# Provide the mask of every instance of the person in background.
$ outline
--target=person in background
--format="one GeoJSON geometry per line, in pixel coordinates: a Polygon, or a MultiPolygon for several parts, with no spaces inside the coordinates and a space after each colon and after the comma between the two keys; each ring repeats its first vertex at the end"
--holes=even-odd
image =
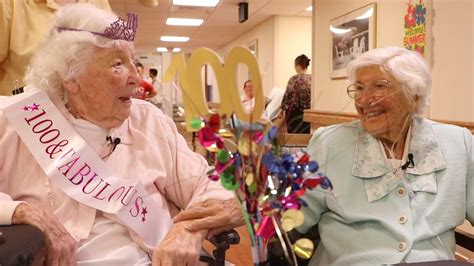
{"type": "Polygon", "coordinates": [[[150,68],[149,71],[149,81],[154,87],[158,81],[157,77],[158,73],[158,70],[155,68],[150,68]]]}
{"type": "Polygon", "coordinates": [[[306,55],[303,54],[295,58],[294,66],[297,73],[289,79],[280,109],[280,113],[274,123],[279,127],[284,129],[286,125],[286,130],[279,129],[281,131],[285,131],[288,133],[310,133],[310,123],[303,121],[304,109],[309,109],[311,106],[311,75],[307,73],[310,60],[306,55]]]}
{"type": "MultiPolygon", "coordinates": [[[[232,115],[231,124],[231,128],[237,128],[249,131],[261,130],[272,125],[270,120],[269,120],[265,111],[257,118],[253,117],[253,122],[251,123],[245,122],[241,120],[234,114],[232,115]]],[[[253,84],[251,80],[244,81],[244,93],[241,97],[242,104],[245,112],[249,114],[253,112],[255,104],[255,94],[253,84]]],[[[265,98],[265,106],[267,103],[268,98],[265,98]]]]}
{"type": "Polygon", "coordinates": [[[138,75],[142,78],[144,78],[144,66],[140,61],[136,60],[134,63],[137,70],[138,75]]]}
{"type": "Polygon", "coordinates": [[[148,80],[150,84],[154,87],[154,90],[155,96],[150,98],[149,101],[159,108],[161,108],[162,104],[162,86],[157,76],[159,71],[155,68],[150,68],[149,71],[149,76],[148,80]]]}
{"type": "Polygon", "coordinates": [[[151,84],[147,81],[144,79],[142,79],[139,84],[139,93],[137,97],[135,97],[144,100],[149,100],[157,95],[157,93],[155,89],[152,84],[151,84]]]}
{"type": "Polygon", "coordinates": [[[282,101],[285,93],[285,90],[281,88],[277,87],[273,87],[272,89],[266,98],[267,100],[268,98],[268,104],[266,104],[265,111],[265,116],[269,118],[268,119],[272,120],[276,118],[279,113],[281,104],[282,101]]]}
{"type": "Polygon", "coordinates": [[[0,225],[27,224],[37,227],[44,233],[46,240],[46,265],[184,265],[195,265],[204,239],[222,231],[243,224],[242,212],[234,196],[217,182],[210,181],[207,173],[210,169],[204,158],[190,150],[184,138],[179,134],[173,121],[150,103],[130,98],[142,79],[133,63],[134,53],[133,41],[138,20],[132,13],[126,20],[118,20],[118,16],[88,4],[79,3],[65,6],[57,11],[47,37],[37,50],[28,69],[25,80],[27,84],[24,93],[0,99],[0,225]]]}
{"type": "Polygon", "coordinates": [[[134,65],[135,65],[138,75],[142,78],[133,97],[136,98],[144,100],[148,100],[155,96],[157,94],[152,84],[145,79],[143,75],[144,73],[144,67],[142,63],[138,61],[135,61],[134,65]]]}
{"type": "MultiPolygon", "coordinates": [[[[2,0],[0,3],[0,95],[10,95],[16,87],[24,87],[23,77],[31,57],[47,31],[54,14],[59,7],[66,4],[78,2],[75,0],[44,0],[26,1],[2,0]]],[[[108,0],[84,0],[80,2],[86,2],[108,11],[112,11],[108,0]]]]}
{"type": "Polygon", "coordinates": [[[244,107],[244,109],[247,113],[251,113],[255,105],[255,98],[253,85],[252,80],[248,80],[244,82],[244,86],[243,87],[244,93],[241,97],[241,100],[244,107]]]}
{"type": "Polygon", "coordinates": [[[422,117],[429,105],[431,80],[429,68],[422,56],[416,52],[398,47],[385,47],[371,50],[360,56],[349,64],[347,70],[351,84],[347,87],[347,94],[353,100],[359,119],[349,123],[320,128],[316,131],[307,148],[310,157],[319,163],[321,171],[331,179],[333,192],[318,189],[307,191],[302,198],[308,204],[303,209],[305,220],[299,231],[305,232],[317,223],[321,240],[309,265],[378,265],[454,259],[455,241],[454,229],[466,219],[472,224],[474,220],[474,170],[473,137],[470,131],[465,128],[431,121],[422,117]]]}

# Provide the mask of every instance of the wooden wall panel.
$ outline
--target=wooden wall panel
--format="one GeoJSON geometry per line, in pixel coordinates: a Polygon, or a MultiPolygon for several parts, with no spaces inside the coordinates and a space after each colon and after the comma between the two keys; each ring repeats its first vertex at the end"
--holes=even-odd
{"type": "MultiPolygon", "coordinates": [[[[304,121],[312,123],[312,129],[314,130],[322,126],[327,126],[335,124],[344,123],[357,119],[357,115],[349,113],[337,113],[333,112],[319,111],[308,109],[304,111],[304,121]]],[[[474,122],[453,121],[449,120],[445,120],[431,119],[435,121],[442,123],[451,124],[467,128],[474,134],[474,122]]]]}

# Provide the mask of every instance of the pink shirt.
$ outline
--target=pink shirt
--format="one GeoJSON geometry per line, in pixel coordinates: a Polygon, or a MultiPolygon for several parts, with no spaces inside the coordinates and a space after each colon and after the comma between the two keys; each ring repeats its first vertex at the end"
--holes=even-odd
{"type": "MultiPolygon", "coordinates": [[[[203,157],[189,149],[184,138],[178,133],[173,121],[150,103],[138,100],[132,100],[131,115],[121,126],[108,131],[86,121],[73,118],[62,106],[60,108],[78,132],[102,158],[111,152],[112,147],[104,137],[120,138],[121,142],[116,148],[104,161],[114,173],[125,178],[134,178],[138,175],[141,181],[152,197],[163,203],[163,209],[167,211],[173,216],[177,213],[179,209],[184,209],[191,204],[210,198],[227,199],[233,197],[232,193],[222,188],[219,182],[214,182],[209,180],[206,173],[210,168],[203,157]]],[[[45,174],[15,131],[9,124],[2,111],[0,113],[0,225],[11,224],[11,217],[17,205],[22,201],[37,204],[54,212],[72,236],[78,241],[86,239],[89,235],[96,216],[96,210],[77,202],[69,197],[53,184],[49,182],[49,178],[45,174]]],[[[135,233],[131,232],[132,237],[136,243],[143,247],[142,242],[135,233]]],[[[117,221],[113,214],[104,214],[107,218],[117,221]]],[[[157,228],[157,230],[169,230],[169,228],[157,228]]]]}

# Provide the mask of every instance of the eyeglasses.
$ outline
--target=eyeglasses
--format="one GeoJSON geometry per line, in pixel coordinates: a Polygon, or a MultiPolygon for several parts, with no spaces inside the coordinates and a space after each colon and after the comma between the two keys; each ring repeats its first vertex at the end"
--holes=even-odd
{"type": "Polygon", "coordinates": [[[377,80],[369,86],[359,83],[355,82],[357,83],[350,84],[347,88],[347,94],[350,98],[354,99],[358,99],[363,95],[364,91],[366,91],[370,92],[372,96],[379,97],[385,96],[389,93],[391,88],[396,85],[396,83],[392,83],[386,80],[377,80]]]}

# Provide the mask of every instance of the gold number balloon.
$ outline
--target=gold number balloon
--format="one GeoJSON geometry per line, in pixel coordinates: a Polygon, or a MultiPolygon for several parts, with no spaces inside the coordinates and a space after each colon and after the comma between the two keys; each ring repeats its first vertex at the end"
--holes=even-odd
{"type": "Polygon", "coordinates": [[[249,123],[258,120],[263,112],[264,108],[264,99],[261,81],[261,77],[255,56],[245,47],[241,46],[239,47],[234,47],[225,58],[224,65],[217,53],[207,48],[197,48],[191,55],[187,63],[183,53],[173,55],[172,60],[163,80],[165,82],[172,82],[177,74],[182,91],[183,103],[185,110],[185,118],[187,131],[197,131],[197,129],[191,127],[191,120],[196,117],[207,115],[210,111],[207,106],[202,87],[201,67],[206,64],[211,66],[215,74],[221,102],[219,112],[220,116],[224,114],[228,117],[234,113],[241,120],[249,123]],[[255,92],[255,106],[252,113],[246,113],[240,99],[236,78],[237,70],[237,66],[241,63],[247,65],[250,73],[255,92]]]}

